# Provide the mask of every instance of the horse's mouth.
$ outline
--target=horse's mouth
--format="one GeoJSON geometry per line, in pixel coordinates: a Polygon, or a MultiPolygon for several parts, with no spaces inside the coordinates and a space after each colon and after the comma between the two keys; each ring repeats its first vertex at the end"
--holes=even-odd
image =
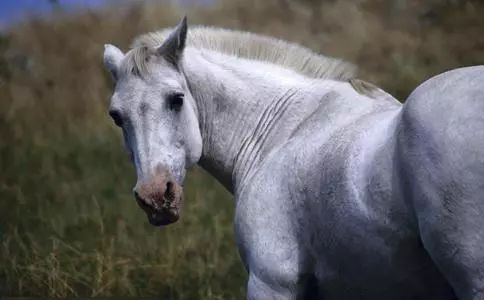
{"type": "Polygon", "coordinates": [[[179,210],[177,209],[172,209],[168,210],[163,210],[158,212],[148,213],[147,212],[149,223],[152,225],[157,226],[161,226],[171,224],[175,222],[179,219],[179,210]]]}
{"type": "Polygon", "coordinates": [[[183,192],[174,193],[166,192],[160,197],[149,199],[149,204],[137,197],[136,198],[138,205],[144,210],[147,215],[149,223],[155,226],[161,226],[170,224],[176,222],[180,217],[181,209],[181,205],[183,201],[183,192]]]}

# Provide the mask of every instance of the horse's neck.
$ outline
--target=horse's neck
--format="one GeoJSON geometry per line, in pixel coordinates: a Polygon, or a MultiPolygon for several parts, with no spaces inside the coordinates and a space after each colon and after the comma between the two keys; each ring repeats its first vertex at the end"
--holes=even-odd
{"type": "Polygon", "coordinates": [[[315,81],[301,76],[291,71],[263,63],[239,59],[211,52],[202,52],[192,49],[187,49],[183,65],[186,79],[197,106],[200,128],[203,141],[203,150],[200,165],[219,180],[227,188],[233,192],[250,174],[271,150],[285,142],[303,119],[313,111],[312,106],[317,105],[306,98],[315,81]],[[298,105],[303,101],[303,105],[298,105]]]}

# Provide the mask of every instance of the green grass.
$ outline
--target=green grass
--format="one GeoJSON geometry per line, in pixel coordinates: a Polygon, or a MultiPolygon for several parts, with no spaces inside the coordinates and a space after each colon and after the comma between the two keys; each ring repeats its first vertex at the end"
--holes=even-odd
{"type": "MultiPolygon", "coordinates": [[[[137,4],[127,8],[115,7],[110,10],[69,14],[59,13],[48,20],[32,19],[11,29],[0,37],[0,296],[98,297],[115,296],[155,297],[162,299],[244,299],[247,276],[239,259],[232,230],[233,202],[230,195],[204,171],[196,169],[189,173],[185,190],[185,203],[182,218],[178,223],[164,228],[151,227],[133,199],[131,189],[135,182],[134,171],[123,148],[119,131],[114,128],[107,116],[108,99],[111,92],[111,81],[101,65],[103,44],[108,42],[126,48],[132,38],[140,33],[175,24],[184,11],[164,5],[153,6],[137,4]]],[[[274,35],[353,62],[361,68],[361,77],[375,83],[403,100],[418,83],[432,75],[454,67],[484,62],[484,5],[476,1],[460,1],[456,4],[446,4],[442,1],[429,1],[395,11],[391,1],[376,0],[355,2],[348,0],[327,1],[313,0],[231,0],[212,8],[188,10],[190,22],[242,29],[274,35]]]]}
{"type": "MultiPolygon", "coordinates": [[[[0,255],[2,294],[7,295],[66,297],[70,296],[129,295],[158,296],[181,299],[241,299],[245,275],[238,258],[232,233],[231,220],[233,214],[232,201],[227,193],[198,168],[188,175],[184,215],[179,224],[159,229],[148,224],[145,215],[137,206],[130,192],[134,182],[133,171],[120,144],[120,137],[111,130],[102,133],[77,135],[48,138],[38,143],[23,140],[3,139],[0,146],[2,173],[2,183],[0,187],[1,235],[0,255]]],[[[2,127],[2,137],[12,136],[7,125],[2,127]]]]}

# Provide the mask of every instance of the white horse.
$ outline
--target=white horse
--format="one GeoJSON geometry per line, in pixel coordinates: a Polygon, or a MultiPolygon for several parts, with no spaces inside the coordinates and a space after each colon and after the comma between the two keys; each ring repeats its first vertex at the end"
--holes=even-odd
{"type": "Polygon", "coordinates": [[[354,69],[350,64],[316,54],[300,46],[250,33],[203,27],[188,29],[185,18],[177,27],[141,36],[127,54],[112,45],[105,46],[104,60],[116,83],[109,114],[121,128],[138,177],[134,193],[139,204],[147,212],[150,223],[160,226],[179,219],[185,170],[198,163],[235,195],[235,230],[240,254],[249,274],[248,299],[294,299],[298,298],[357,299],[484,299],[484,146],[484,68],[478,67],[454,71],[432,79],[418,88],[403,106],[391,96],[364,81],[353,79],[354,69]]]}

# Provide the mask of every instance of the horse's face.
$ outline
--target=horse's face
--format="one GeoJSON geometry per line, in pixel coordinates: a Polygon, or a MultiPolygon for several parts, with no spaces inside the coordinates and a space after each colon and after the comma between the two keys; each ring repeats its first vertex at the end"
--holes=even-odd
{"type": "Polygon", "coordinates": [[[186,21],[184,19],[159,49],[146,50],[144,60],[149,71],[142,75],[131,71],[134,56],[125,55],[117,48],[110,45],[106,46],[104,56],[105,64],[116,80],[116,86],[111,101],[109,113],[116,124],[122,129],[126,146],[134,163],[138,179],[134,191],[136,200],[146,213],[151,224],[156,225],[163,225],[175,222],[179,219],[183,195],[182,186],[187,168],[199,161],[202,149],[202,142],[196,112],[195,103],[187,87],[184,77],[178,70],[177,64],[183,50],[186,34],[186,21]]]}

